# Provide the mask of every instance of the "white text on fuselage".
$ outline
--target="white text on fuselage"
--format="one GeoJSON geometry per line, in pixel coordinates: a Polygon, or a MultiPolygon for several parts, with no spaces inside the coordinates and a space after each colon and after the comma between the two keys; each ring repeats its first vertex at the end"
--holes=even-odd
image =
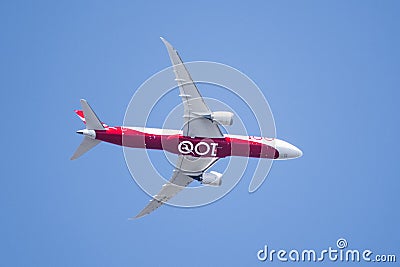
{"type": "Polygon", "coordinates": [[[178,151],[182,154],[186,155],[190,154],[195,155],[202,156],[206,155],[210,153],[211,156],[216,156],[218,143],[209,143],[211,144],[201,141],[194,145],[191,141],[186,140],[181,142],[178,145],[178,151]]]}

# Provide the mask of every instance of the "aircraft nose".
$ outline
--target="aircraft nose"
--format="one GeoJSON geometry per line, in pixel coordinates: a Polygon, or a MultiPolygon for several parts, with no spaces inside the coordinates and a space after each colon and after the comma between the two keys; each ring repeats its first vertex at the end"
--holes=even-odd
{"type": "Polygon", "coordinates": [[[300,157],[304,154],[303,153],[300,149],[293,145],[289,143],[284,141],[280,141],[277,145],[276,149],[277,148],[279,152],[279,158],[277,159],[291,159],[300,157]]]}
{"type": "Polygon", "coordinates": [[[298,148],[294,146],[293,153],[294,157],[297,158],[302,156],[303,154],[303,152],[298,148]]]}

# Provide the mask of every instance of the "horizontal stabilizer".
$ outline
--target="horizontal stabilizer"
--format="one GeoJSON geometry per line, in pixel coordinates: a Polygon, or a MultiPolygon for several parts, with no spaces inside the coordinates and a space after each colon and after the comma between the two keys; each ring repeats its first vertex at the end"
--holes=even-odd
{"type": "Polygon", "coordinates": [[[96,140],[89,137],[85,136],[80,145],[75,152],[71,158],[71,160],[77,159],[78,158],[91,149],[101,142],[100,140],[96,140]]]}
{"type": "Polygon", "coordinates": [[[103,130],[105,129],[95,113],[94,112],[89,105],[86,100],[82,99],[80,100],[84,116],[86,123],[86,128],[92,130],[103,130]]]}

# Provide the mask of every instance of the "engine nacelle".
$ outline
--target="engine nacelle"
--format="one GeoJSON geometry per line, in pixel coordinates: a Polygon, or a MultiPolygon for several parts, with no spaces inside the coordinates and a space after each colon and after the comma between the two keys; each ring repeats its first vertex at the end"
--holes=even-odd
{"type": "Polygon", "coordinates": [[[222,174],[214,171],[209,172],[211,173],[205,173],[203,174],[201,183],[204,184],[212,186],[220,186],[222,183],[222,174]]]}
{"type": "Polygon", "coordinates": [[[215,121],[216,121],[222,125],[227,126],[229,126],[233,124],[233,118],[234,114],[232,112],[222,111],[218,111],[216,112],[212,112],[211,117],[212,120],[215,121]]]}

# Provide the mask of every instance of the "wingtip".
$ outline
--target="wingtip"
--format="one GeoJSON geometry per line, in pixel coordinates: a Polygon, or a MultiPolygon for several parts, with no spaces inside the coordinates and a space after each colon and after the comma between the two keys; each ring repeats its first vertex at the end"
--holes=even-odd
{"type": "Polygon", "coordinates": [[[148,214],[142,214],[140,213],[136,215],[136,216],[128,218],[129,221],[132,221],[140,218],[148,214]]]}
{"type": "Polygon", "coordinates": [[[73,154],[70,158],[71,162],[73,160],[77,160],[75,159],[79,158],[79,156],[78,154],[77,156],[75,152],[74,155],[73,154]]]}
{"type": "Polygon", "coordinates": [[[167,48],[173,48],[173,47],[165,38],[161,37],[160,38],[164,44],[167,48]]]}

